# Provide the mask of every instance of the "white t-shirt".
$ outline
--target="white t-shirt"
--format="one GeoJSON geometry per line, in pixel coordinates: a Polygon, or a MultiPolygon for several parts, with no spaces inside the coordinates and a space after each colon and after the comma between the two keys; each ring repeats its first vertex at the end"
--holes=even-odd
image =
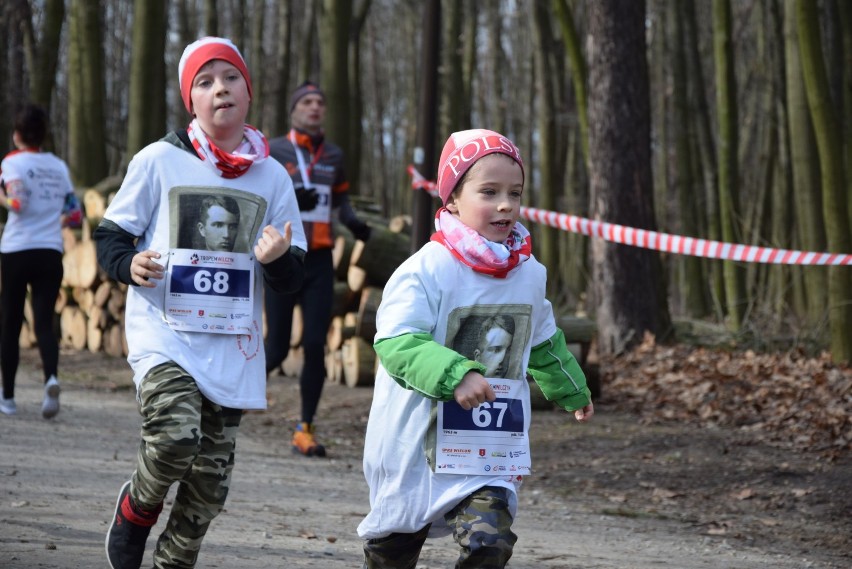
{"type": "Polygon", "coordinates": [[[60,218],[67,194],[74,192],[67,165],[52,153],[42,152],[21,151],[8,154],[0,166],[0,175],[7,185],[13,181],[19,181],[27,194],[27,203],[22,212],[9,211],[9,216],[0,241],[0,252],[9,253],[35,249],[51,249],[63,252],[60,218]]]}
{"type": "MultiPolygon", "coordinates": [[[[218,176],[195,155],[164,141],[159,141],[146,147],[133,158],[121,187],[104,216],[132,235],[139,236],[137,251],[154,250],[161,254],[160,263],[167,266],[170,250],[174,248],[205,248],[194,240],[202,196],[230,196],[240,205],[239,232],[233,251],[253,256],[253,247],[266,225],[271,224],[282,231],[287,220],[292,224],[292,246],[307,250],[306,241],[291,180],[285,169],[272,158],[252,165],[244,175],[230,180],[218,176]]],[[[266,374],[262,330],[262,268],[254,259],[254,286],[252,291],[254,334],[227,334],[179,331],[169,326],[163,316],[167,276],[153,288],[130,286],[127,299],[125,328],[129,350],[128,358],[137,386],[152,367],[171,360],[185,369],[196,381],[202,393],[213,402],[228,407],[243,409],[266,409],[266,374]]]]}
{"type": "MultiPolygon", "coordinates": [[[[436,342],[452,348],[470,358],[463,343],[466,320],[480,322],[489,316],[510,316],[514,323],[512,346],[507,353],[503,377],[522,380],[526,433],[529,428],[529,388],[525,378],[531,347],[549,339],[556,331],[551,304],[545,299],[546,269],[532,257],[502,280],[477,273],[455,259],[443,245],[431,241],[402,264],[387,283],[377,315],[377,340],[409,333],[430,332],[436,342]]],[[[404,389],[380,366],[376,376],[373,399],[366,435],[363,465],[370,492],[371,511],[357,528],[362,539],[380,538],[394,532],[412,533],[433,522],[431,534],[438,535],[448,530],[442,516],[465,497],[485,485],[510,489],[510,510],[515,515],[520,477],[508,475],[463,475],[433,472],[426,458],[435,403],[413,390],[404,389]]]]}

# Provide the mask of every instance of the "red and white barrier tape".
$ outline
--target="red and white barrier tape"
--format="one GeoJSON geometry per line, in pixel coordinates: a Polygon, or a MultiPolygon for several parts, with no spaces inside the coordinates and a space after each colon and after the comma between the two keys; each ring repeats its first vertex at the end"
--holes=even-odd
{"type": "MultiPolygon", "coordinates": [[[[756,246],[735,244],[670,234],[603,222],[566,214],[522,206],[520,214],[522,218],[541,223],[563,230],[603,239],[612,242],[648,249],[671,253],[734,261],[795,265],[829,265],[852,266],[852,254],[824,253],[779,249],[756,246]]],[[[424,178],[412,165],[407,169],[412,178],[412,189],[423,189],[437,198],[437,189],[435,183],[424,178]]]]}

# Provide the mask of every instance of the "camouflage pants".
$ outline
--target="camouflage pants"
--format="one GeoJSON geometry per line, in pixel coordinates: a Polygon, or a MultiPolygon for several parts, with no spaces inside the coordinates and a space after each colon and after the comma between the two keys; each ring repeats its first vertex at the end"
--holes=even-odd
{"type": "MultiPolygon", "coordinates": [[[[471,494],[444,516],[447,523],[452,529],[454,538],[461,550],[455,569],[503,569],[511,556],[517,537],[511,530],[512,519],[509,510],[507,489],[486,486],[471,494]]],[[[364,544],[365,560],[363,569],[415,569],[420,552],[430,529],[428,525],[413,534],[395,533],[385,537],[369,540],[364,544]]]]}
{"type": "Polygon", "coordinates": [[[230,476],[234,463],[235,441],[242,414],[241,410],[223,407],[213,403],[201,394],[194,379],[175,362],[167,362],[151,369],[139,386],[140,411],[143,422],[136,469],[132,476],[130,493],[134,504],[145,510],[155,509],[165,498],[172,483],[179,482],[178,488],[166,527],[157,542],[154,554],[154,565],[157,569],[194,567],[199,550],[210,523],[223,510],[230,483],[230,476]]]}

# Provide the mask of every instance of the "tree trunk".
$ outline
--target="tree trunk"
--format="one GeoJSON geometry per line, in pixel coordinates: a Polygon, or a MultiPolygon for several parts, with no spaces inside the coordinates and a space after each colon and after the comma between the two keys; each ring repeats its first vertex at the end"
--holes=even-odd
{"type": "Polygon", "coordinates": [[[350,184],[354,185],[358,194],[364,194],[360,189],[363,132],[362,123],[364,112],[364,101],[362,85],[362,44],[361,39],[364,26],[371,4],[371,0],[361,0],[350,24],[349,33],[350,48],[348,65],[349,89],[350,97],[348,119],[348,133],[350,138],[345,156],[346,160],[346,171],[350,184]]]}
{"type": "MultiPolygon", "coordinates": [[[[737,110],[733,47],[731,43],[731,11],[730,0],[713,0],[713,33],[716,86],[718,133],[718,186],[719,210],[722,240],[731,243],[743,243],[742,236],[737,220],[740,212],[738,185],[737,145],[737,110]]],[[[740,329],[748,300],[745,292],[744,272],[735,262],[723,261],[726,299],[727,323],[731,330],[736,331],[740,329]]]]}
{"type": "MultiPolygon", "coordinates": [[[[778,144],[772,191],[773,195],[771,241],[772,246],[790,249],[794,248],[794,240],[790,229],[793,225],[792,190],[792,170],[790,158],[790,138],[787,119],[786,79],[784,51],[785,43],[782,18],[780,14],[781,5],[773,0],[768,7],[770,22],[769,30],[773,39],[774,54],[773,63],[773,90],[776,94],[776,100],[771,110],[778,144]]],[[[789,289],[794,269],[788,266],[779,265],[770,268],[770,301],[769,310],[779,315],[789,311],[788,307],[795,298],[789,289]]]]}
{"type": "Polygon", "coordinates": [[[204,25],[205,35],[210,36],[220,36],[218,16],[219,13],[217,0],[205,0],[204,19],[204,25]]]}
{"type": "MultiPolygon", "coordinates": [[[[264,106],[267,81],[266,71],[267,63],[264,48],[264,34],[266,18],[266,3],[256,2],[251,19],[251,37],[248,62],[250,74],[255,78],[252,83],[253,93],[250,112],[249,123],[265,132],[267,125],[265,120],[267,116],[264,106]]],[[[241,49],[246,49],[246,45],[236,44],[241,49]]]]}
{"type": "MultiPolygon", "coordinates": [[[[843,165],[841,130],[830,96],[827,71],[823,60],[816,4],[809,0],[797,0],[796,11],[799,44],[805,89],[813,123],[819,154],[822,185],[823,207],[829,252],[846,253],[850,252],[850,226],[847,211],[843,165]]],[[[831,336],[831,351],[833,361],[840,363],[852,362],[852,274],[847,267],[833,266],[829,269],[829,324],[831,336]]]]}
{"type": "Polygon", "coordinates": [[[28,18],[23,27],[27,64],[30,77],[30,100],[50,111],[52,99],[52,94],[56,86],[56,74],[61,34],[65,16],[65,5],[64,0],[45,0],[43,8],[43,27],[38,35],[40,41],[36,40],[32,20],[28,18]]]}
{"type": "MultiPolygon", "coordinates": [[[[704,201],[695,197],[701,195],[700,185],[692,178],[693,168],[692,145],[690,139],[686,57],[686,49],[682,23],[683,19],[682,4],[681,0],[667,0],[668,20],[671,34],[670,51],[672,56],[673,94],[673,128],[675,132],[675,186],[681,213],[681,231],[683,235],[697,237],[701,235],[698,220],[698,207],[704,201]]],[[[687,256],[676,260],[683,272],[681,283],[683,291],[682,297],[685,311],[693,317],[704,317],[710,312],[707,294],[706,279],[701,258],[694,256],[687,256]]]]}
{"type": "MultiPolygon", "coordinates": [[[[537,78],[536,87],[539,104],[537,111],[538,146],[539,151],[538,162],[539,177],[535,182],[532,175],[534,162],[530,160],[527,169],[526,191],[536,202],[539,208],[552,211],[556,209],[556,191],[560,188],[556,150],[556,106],[554,94],[556,90],[553,69],[550,60],[554,43],[551,25],[552,16],[548,9],[549,2],[545,0],[535,0],[533,6],[533,39],[536,47],[534,58],[537,78]],[[537,185],[538,193],[534,192],[537,185]]],[[[538,228],[537,257],[549,270],[548,291],[555,291],[560,280],[558,272],[557,230],[548,226],[538,228]]]]}
{"type": "MultiPolygon", "coordinates": [[[[484,65],[487,72],[483,74],[483,80],[487,89],[495,94],[495,100],[489,101],[487,107],[483,108],[483,113],[486,117],[491,129],[501,133],[506,133],[510,130],[507,118],[506,90],[508,86],[508,79],[504,71],[507,61],[507,57],[503,44],[503,22],[499,2],[486,2],[483,6],[486,12],[488,35],[488,45],[487,56],[484,61],[484,65]]],[[[470,101],[473,106],[473,95],[471,94],[470,101]]]]}
{"type": "Polygon", "coordinates": [[[348,154],[350,141],[348,116],[349,110],[349,72],[348,61],[349,39],[349,25],[352,15],[352,6],[350,0],[323,0],[320,7],[320,14],[318,31],[321,61],[321,84],[325,94],[327,105],[327,112],[325,124],[325,132],[328,139],[343,147],[344,155],[348,154]]]}
{"type": "Polygon", "coordinates": [[[274,123],[271,128],[270,136],[280,136],[286,134],[289,130],[289,79],[291,64],[291,21],[292,17],[291,2],[287,1],[278,3],[278,32],[276,48],[275,71],[274,83],[277,89],[274,93],[275,100],[274,123]]]}
{"type": "Polygon", "coordinates": [[[588,134],[589,130],[588,119],[587,70],[585,61],[571,10],[566,0],[554,0],[553,2],[560,25],[568,59],[571,71],[571,77],[579,125],[580,138],[583,160],[588,170],[589,164],[588,134]]]}
{"type": "Polygon", "coordinates": [[[843,60],[847,62],[845,66],[841,66],[843,77],[842,117],[843,128],[842,135],[845,147],[845,171],[848,219],[852,228],[852,70],[849,65],[852,61],[852,14],[852,3],[842,1],[837,3],[840,22],[840,29],[846,32],[842,34],[843,54],[843,60]]]}
{"type": "Polygon", "coordinates": [[[446,3],[448,9],[444,11],[444,27],[441,50],[441,57],[442,63],[439,69],[440,93],[441,100],[439,106],[441,110],[440,117],[439,137],[444,139],[454,132],[461,130],[464,91],[462,45],[462,34],[463,4],[462,0],[451,0],[446,3]]]}
{"type": "MultiPolygon", "coordinates": [[[[785,66],[787,113],[792,174],[792,188],[797,215],[796,224],[798,242],[801,249],[811,251],[825,251],[826,243],[822,213],[822,195],[820,189],[818,159],[812,124],[803,81],[794,0],[788,0],[784,8],[785,66]]],[[[826,318],[827,295],[828,285],[827,272],[824,267],[801,267],[804,281],[807,321],[813,328],[826,318]]]]}
{"type": "MultiPolygon", "coordinates": [[[[705,227],[704,236],[712,240],[721,240],[721,231],[718,212],[719,202],[717,193],[718,183],[718,173],[717,158],[713,139],[706,85],[701,55],[699,49],[699,43],[694,0],[685,0],[681,5],[684,16],[687,56],[687,69],[691,88],[690,99],[695,110],[690,116],[696,135],[704,186],[703,201],[705,214],[703,226],[705,227]]],[[[716,303],[716,307],[721,317],[725,300],[723,272],[721,263],[703,261],[704,270],[710,277],[711,294],[716,303]]]]}
{"type": "MultiPolygon", "coordinates": [[[[650,113],[648,72],[645,42],[645,3],[633,0],[603,0],[589,4],[590,73],[589,78],[589,141],[593,214],[595,219],[655,231],[650,158],[650,113]]],[[[596,315],[600,351],[605,354],[618,354],[641,341],[647,331],[662,337],[669,331],[670,325],[667,303],[662,293],[660,260],[655,252],[595,240],[592,244],[596,315]]]]}
{"type": "Polygon", "coordinates": [[[108,175],[104,113],[105,91],[102,36],[100,16],[100,4],[98,0],[74,0],[71,10],[68,89],[69,123],[69,165],[75,184],[91,186],[108,175]]]}
{"type": "Polygon", "coordinates": [[[168,24],[166,4],[165,0],[135,0],[133,21],[130,80],[127,146],[124,165],[140,150],[163,136],[166,123],[166,76],[164,56],[168,24]]]}

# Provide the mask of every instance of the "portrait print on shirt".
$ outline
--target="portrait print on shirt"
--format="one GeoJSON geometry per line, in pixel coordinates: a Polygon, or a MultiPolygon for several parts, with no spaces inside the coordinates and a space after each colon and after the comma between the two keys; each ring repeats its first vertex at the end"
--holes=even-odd
{"type": "Polygon", "coordinates": [[[523,352],[530,335],[531,306],[527,305],[499,304],[501,305],[479,305],[457,308],[450,313],[448,320],[447,345],[465,357],[483,364],[487,368],[483,376],[492,378],[523,379],[522,360],[523,352]]]}
{"type": "Polygon", "coordinates": [[[230,188],[193,186],[178,186],[169,191],[170,231],[170,247],[175,248],[251,254],[256,236],[265,214],[267,205],[264,199],[255,194],[230,188]]]}

